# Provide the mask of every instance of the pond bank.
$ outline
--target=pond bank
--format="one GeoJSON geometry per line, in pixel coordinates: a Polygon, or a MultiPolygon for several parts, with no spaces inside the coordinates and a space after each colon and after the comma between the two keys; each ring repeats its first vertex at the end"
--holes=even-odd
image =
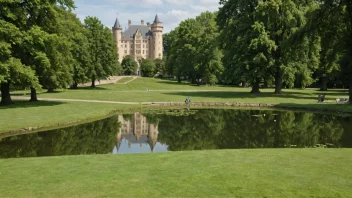
{"type": "MultiPolygon", "coordinates": [[[[341,114],[352,115],[352,110],[347,108],[345,111],[339,110],[334,109],[332,105],[346,105],[346,107],[351,107],[352,109],[352,105],[347,106],[349,104],[274,104],[252,103],[229,102],[192,102],[190,106],[192,108],[205,108],[209,107],[222,108],[234,108],[238,107],[245,108],[272,109],[291,110],[302,111],[317,112],[333,114],[341,114]],[[325,105],[328,108],[324,108],[325,105]]],[[[150,107],[170,108],[175,107],[182,107],[186,108],[186,104],[181,102],[163,102],[157,103],[158,102],[149,104],[150,107]]]]}

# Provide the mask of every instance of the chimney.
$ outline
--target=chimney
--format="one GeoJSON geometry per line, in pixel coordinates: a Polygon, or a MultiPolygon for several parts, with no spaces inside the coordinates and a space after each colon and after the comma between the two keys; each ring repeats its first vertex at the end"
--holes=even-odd
{"type": "Polygon", "coordinates": [[[128,20],[128,25],[130,28],[131,24],[131,20],[128,20]]]}
{"type": "Polygon", "coordinates": [[[144,25],[144,20],[141,20],[141,25],[144,25]]]}

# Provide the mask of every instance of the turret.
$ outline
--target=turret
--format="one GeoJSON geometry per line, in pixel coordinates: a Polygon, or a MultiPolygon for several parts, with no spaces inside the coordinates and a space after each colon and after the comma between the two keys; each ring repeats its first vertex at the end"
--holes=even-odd
{"type": "Polygon", "coordinates": [[[153,35],[153,39],[152,44],[153,44],[152,49],[152,54],[151,52],[152,57],[150,58],[155,59],[159,58],[162,59],[163,57],[163,25],[160,21],[158,15],[156,15],[153,23],[151,26],[151,30],[153,35]]]}
{"type": "Polygon", "coordinates": [[[121,42],[122,38],[122,28],[120,24],[118,19],[116,17],[116,20],[114,26],[112,27],[113,35],[115,41],[117,46],[119,57],[119,61],[122,61],[122,56],[123,52],[121,48],[120,47],[121,42]]]}
{"type": "Polygon", "coordinates": [[[118,19],[117,20],[117,17],[114,25],[112,29],[115,41],[118,42],[119,42],[121,41],[121,37],[122,29],[118,19]]]}

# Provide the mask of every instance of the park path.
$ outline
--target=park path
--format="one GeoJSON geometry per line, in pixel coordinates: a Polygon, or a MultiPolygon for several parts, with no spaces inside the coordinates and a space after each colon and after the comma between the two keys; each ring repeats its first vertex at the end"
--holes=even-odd
{"type": "MultiPolygon", "coordinates": [[[[127,84],[138,78],[138,76],[110,76],[108,79],[104,80],[96,80],[95,85],[99,85],[112,84],[116,84],[117,82],[118,81],[122,79],[123,78],[130,77],[134,78],[133,79],[122,84],[127,84]]],[[[87,82],[89,83],[79,84],[80,87],[87,87],[91,86],[91,82],[87,82]]]]}

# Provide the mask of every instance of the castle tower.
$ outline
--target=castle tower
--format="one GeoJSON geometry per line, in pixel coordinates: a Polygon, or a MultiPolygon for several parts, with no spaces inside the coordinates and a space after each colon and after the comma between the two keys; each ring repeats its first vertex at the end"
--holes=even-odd
{"type": "Polygon", "coordinates": [[[116,43],[117,47],[118,51],[117,49],[119,56],[119,61],[121,62],[123,58],[123,53],[122,49],[123,50],[120,46],[122,43],[122,28],[120,24],[118,19],[116,17],[116,20],[114,26],[112,28],[114,39],[116,43]]]}
{"type": "Polygon", "coordinates": [[[162,36],[163,30],[163,25],[160,21],[158,15],[156,15],[153,23],[151,26],[151,31],[153,35],[153,38],[151,44],[151,58],[154,59],[160,58],[161,60],[163,57],[163,34],[162,36]]]}

